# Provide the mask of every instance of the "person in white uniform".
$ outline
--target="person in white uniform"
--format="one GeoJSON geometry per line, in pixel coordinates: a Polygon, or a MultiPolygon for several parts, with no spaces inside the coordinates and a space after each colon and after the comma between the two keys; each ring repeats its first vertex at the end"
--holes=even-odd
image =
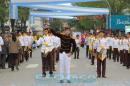
{"type": "Polygon", "coordinates": [[[29,43],[28,36],[26,32],[24,32],[23,36],[24,48],[24,57],[27,62],[29,59],[29,55],[28,51],[29,43]]]}
{"type": "Polygon", "coordinates": [[[28,46],[29,51],[28,51],[30,59],[31,57],[32,59],[32,46],[34,39],[32,35],[30,34],[32,33],[28,33],[29,35],[28,36],[29,46],[28,44],[29,48],[28,46]]]}
{"type": "Polygon", "coordinates": [[[18,40],[20,43],[20,48],[19,55],[20,63],[24,62],[24,46],[23,33],[19,32],[18,39],[18,40]]]}
{"type": "Polygon", "coordinates": [[[107,48],[108,49],[107,45],[107,41],[106,38],[103,37],[105,36],[103,32],[100,32],[99,35],[99,40],[98,38],[99,42],[97,44],[97,56],[98,54],[97,61],[97,76],[99,79],[102,75],[102,78],[106,78],[106,60],[107,54],[106,56],[107,52],[107,48]]]}
{"type": "Polygon", "coordinates": [[[0,36],[0,66],[2,69],[2,61],[1,57],[2,47],[4,44],[3,38],[0,36]]]}
{"type": "Polygon", "coordinates": [[[118,37],[114,37],[113,42],[113,61],[116,62],[116,61],[119,62],[119,48],[118,50],[119,46],[119,41],[118,37]]]}
{"type": "Polygon", "coordinates": [[[38,47],[40,45],[42,45],[41,50],[42,64],[42,73],[43,77],[46,77],[46,71],[49,71],[50,77],[53,77],[53,61],[51,53],[53,49],[54,44],[53,46],[53,40],[52,36],[49,35],[50,33],[48,29],[46,29],[48,28],[44,29],[44,37],[42,38],[43,37],[39,38],[39,40],[37,42],[38,47]]]}

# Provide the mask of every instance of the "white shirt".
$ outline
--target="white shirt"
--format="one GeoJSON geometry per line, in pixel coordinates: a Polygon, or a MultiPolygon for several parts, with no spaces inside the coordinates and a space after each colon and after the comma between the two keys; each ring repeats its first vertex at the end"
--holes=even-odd
{"type": "Polygon", "coordinates": [[[80,39],[78,39],[76,38],[75,40],[77,47],[80,47],[80,39]]]}
{"type": "Polygon", "coordinates": [[[31,44],[32,46],[33,40],[34,42],[33,36],[28,36],[29,47],[31,44]]]}
{"type": "Polygon", "coordinates": [[[102,47],[106,50],[108,47],[106,38],[101,38],[101,40],[100,38],[98,42],[97,45],[98,43],[97,48],[97,52],[100,52],[102,48],[102,47]]]}
{"type": "Polygon", "coordinates": [[[55,48],[57,48],[61,46],[61,41],[59,37],[55,36],[54,42],[55,48]]]}
{"type": "Polygon", "coordinates": [[[108,47],[113,45],[113,38],[111,37],[107,37],[107,43],[108,47]]]}
{"type": "Polygon", "coordinates": [[[115,39],[114,37],[113,42],[113,46],[111,47],[115,48],[119,48],[119,39],[115,39]]]}
{"type": "Polygon", "coordinates": [[[128,47],[129,44],[128,39],[123,39],[123,49],[128,50],[129,50],[129,45],[128,47]]]}
{"type": "Polygon", "coordinates": [[[121,50],[125,49],[123,47],[123,39],[120,39],[119,41],[119,45],[118,49],[121,50]]]}
{"type": "Polygon", "coordinates": [[[23,36],[19,36],[18,39],[20,43],[20,46],[24,46],[24,43],[23,36]]]}
{"type": "Polygon", "coordinates": [[[23,36],[24,47],[25,46],[29,46],[29,43],[28,36],[27,35],[23,36]]]}
{"type": "Polygon", "coordinates": [[[100,40],[96,39],[95,40],[93,44],[93,49],[97,49],[98,45],[98,41],[100,40]]]}
{"type": "Polygon", "coordinates": [[[4,42],[2,37],[0,36],[0,53],[2,51],[2,47],[1,46],[4,45],[4,42]]]}
{"type": "Polygon", "coordinates": [[[39,40],[37,42],[38,45],[42,44],[41,51],[42,52],[44,52],[48,47],[50,50],[50,51],[54,48],[53,41],[53,37],[49,36],[45,36],[42,38],[43,37],[39,38],[39,40]],[[46,46],[47,43],[48,46],[46,46]]]}

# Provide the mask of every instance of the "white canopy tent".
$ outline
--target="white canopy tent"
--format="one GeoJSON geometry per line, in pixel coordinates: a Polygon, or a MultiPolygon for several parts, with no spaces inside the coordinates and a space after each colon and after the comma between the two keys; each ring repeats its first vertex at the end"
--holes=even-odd
{"type": "MultiPolygon", "coordinates": [[[[68,6],[62,5],[65,4],[79,2],[86,2],[101,1],[99,0],[11,0],[10,7],[10,19],[18,19],[18,6],[31,8],[32,9],[39,9],[44,10],[59,11],[65,11],[69,12],[67,11],[76,12],[91,12],[89,11],[85,8],[81,7],[68,6]],[[61,5],[58,4],[60,3],[61,5]]],[[[100,10],[107,10],[105,9],[98,9],[99,12],[103,12],[100,10]]],[[[93,9],[87,8],[91,10],[93,9]]]]}
{"type": "Polygon", "coordinates": [[[84,7],[72,6],[71,3],[80,2],[87,2],[102,1],[100,0],[11,0],[10,7],[10,19],[18,19],[18,7],[26,7],[32,9],[43,10],[42,12],[30,11],[30,21],[34,21],[34,17],[39,17],[56,18],[69,19],[73,19],[75,15],[76,16],[80,16],[93,15],[108,15],[109,13],[109,9],[107,8],[100,8],[84,7]],[[49,12],[43,12],[44,10],[49,10],[47,11],[49,12]],[[66,5],[67,4],[69,5],[66,5]]]}
{"type": "Polygon", "coordinates": [[[83,16],[96,15],[106,15],[108,13],[100,13],[94,12],[96,13],[92,12],[94,13],[89,12],[91,13],[87,12],[82,13],[84,12],[80,13],[81,12],[36,12],[34,11],[29,13],[31,14],[29,15],[34,16],[47,16],[45,17],[50,16],[83,16]]]}
{"type": "Polygon", "coordinates": [[[18,5],[20,6],[32,8],[44,10],[58,11],[69,12],[84,12],[93,13],[91,12],[95,13],[97,12],[100,13],[104,13],[109,14],[109,9],[107,8],[99,8],[85,7],[72,6],[68,6],[54,5],[18,5]]]}
{"type": "Polygon", "coordinates": [[[27,5],[32,4],[30,5],[35,4],[33,5],[40,4],[52,4],[65,3],[69,3],[82,2],[88,2],[99,1],[101,0],[12,0],[10,1],[14,4],[29,4],[27,5]]]}

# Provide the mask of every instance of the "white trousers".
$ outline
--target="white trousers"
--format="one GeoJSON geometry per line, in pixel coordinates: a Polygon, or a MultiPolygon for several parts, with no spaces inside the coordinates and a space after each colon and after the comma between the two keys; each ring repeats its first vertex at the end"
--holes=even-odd
{"type": "Polygon", "coordinates": [[[65,78],[68,80],[70,80],[70,67],[71,61],[71,57],[67,57],[69,56],[64,52],[62,54],[61,52],[59,57],[60,67],[60,80],[63,80],[64,79],[64,75],[65,73],[67,77],[65,78]]]}

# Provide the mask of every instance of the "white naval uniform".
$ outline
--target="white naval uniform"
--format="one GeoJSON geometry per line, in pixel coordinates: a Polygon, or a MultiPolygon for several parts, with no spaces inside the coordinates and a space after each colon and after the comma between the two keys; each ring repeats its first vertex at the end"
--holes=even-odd
{"type": "Polygon", "coordinates": [[[34,41],[33,36],[28,36],[29,47],[30,46],[32,46],[33,42],[34,41]]]}
{"type": "Polygon", "coordinates": [[[125,50],[129,50],[129,43],[128,39],[123,39],[123,49],[125,50]]]}
{"type": "Polygon", "coordinates": [[[24,43],[23,36],[19,36],[18,39],[20,43],[20,46],[23,47],[24,45],[24,43]]]}
{"type": "Polygon", "coordinates": [[[27,47],[29,46],[29,43],[28,36],[26,35],[24,36],[23,37],[24,46],[27,47]]]}
{"type": "Polygon", "coordinates": [[[4,42],[2,37],[0,35],[0,52],[2,52],[2,45],[4,45],[4,42]]]}
{"type": "Polygon", "coordinates": [[[113,46],[111,47],[116,48],[119,50],[119,39],[115,39],[114,37],[113,42],[113,46]]]}
{"type": "Polygon", "coordinates": [[[110,37],[105,38],[107,39],[107,44],[109,48],[111,46],[112,48],[114,41],[113,43],[113,39],[114,38],[110,37]]]}
{"type": "Polygon", "coordinates": [[[40,40],[37,41],[37,45],[38,45],[42,44],[41,51],[43,53],[48,51],[52,51],[54,44],[53,46],[53,41],[52,37],[48,36],[44,36],[42,39],[42,37],[38,39],[40,40]],[[46,42],[48,45],[49,46],[46,46],[46,42]]]}
{"type": "Polygon", "coordinates": [[[107,40],[106,38],[100,38],[97,44],[97,52],[100,53],[103,47],[103,49],[104,49],[102,53],[102,57],[105,57],[106,59],[107,49],[108,49],[107,40]]]}

